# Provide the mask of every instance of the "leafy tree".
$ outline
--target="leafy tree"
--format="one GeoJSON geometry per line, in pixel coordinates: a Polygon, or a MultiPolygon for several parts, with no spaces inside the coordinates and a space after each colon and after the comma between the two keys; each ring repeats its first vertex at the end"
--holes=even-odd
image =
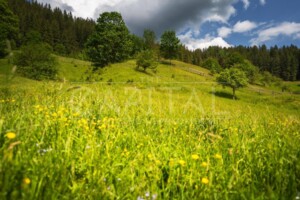
{"type": "Polygon", "coordinates": [[[222,72],[220,74],[217,78],[217,82],[222,85],[225,86],[232,88],[233,92],[233,99],[237,98],[236,97],[235,92],[238,88],[241,88],[246,86],[248,81],[246,75],[242,70],[235,68],[229,68],[231,69],[226,69],[222,72]]]}
{"type": "Polygon", "coordinates": [[[259,73],[259,69],[250,62],[250,61],[246,59],[241,63],[237,63],[232,66],[235,68],[236,68],[240,69],[245,72],[246,75],[248,79],[249,83],[254,84],[257,79],[259,73]]]}
{"type": "Polygon", "coordinates": [[[202,64],[202,66],[210,70],[211,74],[213,74],[220,73],[222,70],[222,68],[217,59],[215,58],[209,57],[211,58],[206,59],[202,64]]]}
{"type": "Polygon", "coordinates": [[[128,58],[130,54],[132,46],[130,39],[130,35],[125,23],[120,13],[116,12],[105,12],[100,15],[97,21],[96,28],[95,32],[89,38],[86,44],[87,54],[90,59],[96,67],[103,67],[111,63],[119,62],[124,60],[128,58]]]}
{"type": "Polygon", "coordinates": [[[145,72],[147,68],[154,69],[157,67],[158,63],[156,62],[155,53],[154,55],[153,51],[149,50],[145,50],[145,51],[140,52],[137,58],[136,64],[137,66],[137,70],[140,67],[142,67],[145,72]]]}
{"type": "Polygon", "coordinates": [[[145,46],[145,49],[151,49],[153,50],[155,48],[156,44],[156,36],[155,32],[149,29],[145,29],[143,34],[143,38],[145,46]]]}
{"type": "Polygon", "coordinates": [[[28,45],[23,47],[22,47],[20,52],[15,55],[14,62],[17,66],[17,72],[22,75],[29,78],[37,80],[50,79],[55,79],[55,77],[57,73],[57,64],[56,60],[51,54],[50,48],[49,45],[40,43],[32,43],[28,45]]]}
{"type": "Polygon", "coordinates": [[[224,68],[229,68],[235,65],[236,64],[241,63],[239,64],[244,63],[244,58],[240,53],[236,52],[230,53],[232,52],[226,52],[228,53],[224,55],[223,60],[224,63],[222,63],[224,68]]]}
{"type": "Polygon", "coordinates": [[[0,57],[6,56],[8,52],[7,51],[7,45],[8,41],[15,38],[18,31],[18,20],[17,18],[9,8],[6,0],[0,0],[0,57]]]}
{"type": "Polygon", "coordinates": [[[143,39],[133,34],[130,35],[130,39],[131,41],[133,46],[131,50],[130,56],[134,57],[134,55],[135,57],[137,53],[142,51],[144,48],[144,43],[143,39]]]}
{"type": "Polygon", "coordinates": [[[23,42],[23,44],[27,45],[30,44],[37,44],[42,42],[42,37],[40,33],[37,31],[32,31],[34,30],[27,32],[23,42]]]}
{"type": "Polygon", "coordinates": [[[160,50],[163,57],[167,59],[171,59],[176,58],[179,48],[180,41],[176,36],[176,35],[175,31],[165,31],[162,35],[161,37],[160,50]]]}

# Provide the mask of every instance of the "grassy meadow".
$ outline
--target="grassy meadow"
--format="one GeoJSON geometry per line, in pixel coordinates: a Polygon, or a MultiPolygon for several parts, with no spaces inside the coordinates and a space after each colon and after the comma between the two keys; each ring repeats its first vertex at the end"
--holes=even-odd
{"type": "MultiPolygon", "coordinates": [[[[237,91],[238,100],[232,100],[231,90],[218,85],[206,69],[175,61],[170,65],[160,64],[155,72],[150,70],[146,73],[135,70],[135,60],[112,65],[92,75],[89,62],[59,57],[59,81],[38,82],[16,76],[11,72],[12,66],[4,59],[0,61],[0,199],[182,199],[295,199],[300,196],[300,96],[296,94],[275,92],[270,88],[251,86],[237,91]],[[200,71],[201,75],[192,72],[200,71]]],[[[299,83],[289,83],[292,91],[299,91],[299,83]]]]}

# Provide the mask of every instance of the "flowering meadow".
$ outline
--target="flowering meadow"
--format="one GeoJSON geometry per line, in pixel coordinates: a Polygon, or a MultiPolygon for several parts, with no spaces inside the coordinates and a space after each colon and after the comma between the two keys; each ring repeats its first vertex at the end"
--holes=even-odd
{"type": "Polygon", "coordinates": [[[36,82],[18,78],[9,84],[0,86],[0,199],[152,199],[294,199],[299,198],[300,186],[300,128],[299,95],[283,95],[275,97],[269,94],[257,94],[246,89],[238,93],[239,99],[235,101],[223,95],[223,88],[214,84],[197,82],[189,83],[150,81],[130,82],[104,82],[90,84],[80,83],[36,82]]]}

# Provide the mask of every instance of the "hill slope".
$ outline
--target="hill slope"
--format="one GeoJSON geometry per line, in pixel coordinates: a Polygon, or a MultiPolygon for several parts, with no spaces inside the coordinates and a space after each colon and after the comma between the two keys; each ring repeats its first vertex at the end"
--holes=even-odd
{"type": "MultiPolygon", "coordinates": [[[[59,58],[60,66],[60,79],[69,81],[35,81],[17,77],[0,75],[1,79],[8,77],[0,86],[0,189],[0,197],[12,199],[25,198],[36,199],[146,199],[152,196],[155,199],[242,199],[250,196],[254,199],[267,199],[271,197],[282,199],[295,199],[299,186],[300,123],[299,96],[290,94],[260,92],[247,87],[237,92],[238,100],[232,100],[230,89],[224,89],[216,84],[213,77],[209,76],[207,70],[175,61],[173,65],[159,65],[156,73],[150,70],[146,73],[135,70],[134,60],[112,65],[104,69],[97,75],[91,74],[89,63],[67,58],[59,58]],[[101,80],[96,82],[81,82],[80,76],[90,76],[101,80]]],[[[3,64],[1,72],[10,72],[12,66],[2,60],[3,64]]]]}

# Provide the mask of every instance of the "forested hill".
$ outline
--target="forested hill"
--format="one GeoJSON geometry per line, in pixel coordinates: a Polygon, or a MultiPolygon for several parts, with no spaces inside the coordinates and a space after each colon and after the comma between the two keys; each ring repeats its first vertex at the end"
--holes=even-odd
{"type": "Polygon", "coordinates": [[[300,49],[296,46],[292,45],[288,46],[278,47],[276,46],[268,48],[265,45],[249,47],[240,46],[228,48],[214,47],[210,47],[204,50],[197,49],[194,51],[190,51],[185,47],[181,45],[180,52],[180,60],[185,62],[203,66],[203,62],[209,58],[213,58],[224,68],[228,68],[237,63],[242,63],[241,61],[245,59],[249,60],[252,64],[258,67],[261,72],[269,72],[273,75],[282,78],[283,80],[290,81],[300,80],[300,49]]]}
{"type": "MultiPolygon", "coordinates": [[[[33,0],[8,0],[9,7],[18,18],[19,22],[19,35],[14,39],[16,48],[26,45],[27,41],[31,41],[36,39],[49,44],[57,55],[68,56],[80,58],[86,58],[84,49],[87,41],[94,31],[97,23],[92,19],[84,19],[73,16],[70,12],[63,11],[58,8],[51,8],[49,4],[41,4],[33,0]]],[[[239,46],[229,48],[211,47],[203,50],[199,49],[194,50],[190,50],[185,46],[181,44],[176,50],[176,54],[173,58],[184,62],[208,68],[220,66],[219,69],[229,68],[238,65],[244,65],[245,60],[252,65],[256,66],[261,73],[265,73],[265,76],[275,76],[287,81],[293,81],[300,80],[300,49],[294,45],[279,47],[276,46],[268,48],[265,45],[249,47],[239,46]]],[[[153,30],[145,30],[143,38],[130,34],[131,44],[129,54],[124,57],[135,57],[139,52],[149,48],[157,53],[160,57],[164,57],[161,51],[161,45],[153,30]],[[150,47],[146,32],[150,32],[150,47]]],[[[14,44],[12,38],[8,38],[12,44],[14,44]]],[[[108,35],[111,35],[111,31],[107,30],[108,35]]],[[[112,59],[110,62],[113,63],[112,59]]]]}
{"type": "Polygon", "coordinates": [[[41,36],[43,41],[46,42],[52,46],[55,52],[61,55],[67,55],[74,54],[80,52],[83,48],[86,41],[89,36],[93,31],[95,26],[95,22],[91,19],[84,19],[75,17],[69,12],[63,11],[58,8],[51,8],[49,4],[41,4],[35,1],[17,0],[8,0],[9,6],[13,13],[18,16],[19,20],[19,36],[16,40],[17,46],[21,46],[22,44],[26,43],[26,39],[37,33],[41,36]]]}

